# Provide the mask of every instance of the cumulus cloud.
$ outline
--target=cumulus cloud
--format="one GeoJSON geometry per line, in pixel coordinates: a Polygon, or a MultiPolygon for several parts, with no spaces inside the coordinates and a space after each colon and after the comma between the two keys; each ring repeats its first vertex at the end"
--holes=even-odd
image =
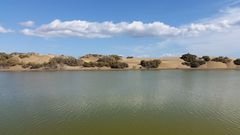
{"type": "Polygon", "coordinates": [[[19,23],[21,25],[25,27],[31,27],[35,25],[35,22],[33,21],[28,21],[19,23]]]}
{"type": "MultiPolygon", "coordinates": [[[[93,22],[78,20],[67,21],[55,20],[49,23],[50,24],[45,24],[35,29],[22,29],[22,33],[26,35],[44,37],[69,37],[92,38],[106,38],[123,35],[123,36],[140,37],[169,37],[190,36],[194,36],[198,35],[202,33],[213,32],[220,32],[224,31],[229,28],[235,27],[240,25],[240,8],[230,8],[220,12],[220,15],[213,18],[209,18],[197,23],[188,24],[180,27],[171,26],[162,22],[144,23],[140,21],[114,23],[109,21],[103,22],[93,22]]],[[[30,24],[30,22],[25,24],[30,24]]]]}
{"type": "Polygon", "coordinates": [[[5,27],[0,26],[0,33],[7,33],[12,32],[12,30],[4,28],[5,27]]]}

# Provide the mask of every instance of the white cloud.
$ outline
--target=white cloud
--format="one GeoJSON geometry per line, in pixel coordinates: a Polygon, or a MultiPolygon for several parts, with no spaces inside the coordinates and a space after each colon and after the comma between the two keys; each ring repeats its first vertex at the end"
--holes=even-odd
{"type": "Polygon", "coordinates": [[[0,33],[5,33],[14,32],[12,30],[4,28],[5,27],[0,26],[0,33]]]}
{"type": "Polygon", "coordinates": [[[33,21],[28,21],[19,23],[21,25],[25,27],[31,27],[35,25],[35,22],[33,21]]]}
{"type": "Polygon", "coordinates": [[[222,32],[230,28],[235,27],[240,25],[240,8],[228,8],[227,10],[221,11],[219,15],[213,18],[208,18],[198,23],[193,23],[178,27],[168,25],[161,22],[144,23],[140,21],[134,21],[130,23],[126,22],[113,23],[108,21],[106,22],[95,22],[83,21],[79,20],[67,21],[55,20],[48,24],[45,24],[35,29],[25,29],[21,32],[26,35],[44,37],[69,37],[92,38],[106,38],[123,35],[123,36],[140,37],[161,37],[165,38],[174,37],[190,36],[194,36],[198,35],[202,33],[215,32],[222,32]]]}

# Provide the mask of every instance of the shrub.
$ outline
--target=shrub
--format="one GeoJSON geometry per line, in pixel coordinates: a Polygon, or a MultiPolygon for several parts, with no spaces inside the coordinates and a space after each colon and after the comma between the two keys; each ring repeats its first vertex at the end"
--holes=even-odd
{"type": "Polygon", "coordinates": [[[196,61],[197,57],[198,56],[188,53],[183,55],[180,57],[180,58],[187,62],[192,62],[196,61]]]}
{"type": "Polygon", "coordinates": [[[89,54],[85,55],[79,58],[83,58],[96,57],[102,57],[104,55],[96,54],[89,54]]]}
{"type": "Polygon", "coordinates": [[[116,62],[122,59],[120,58],[122,57],[115,55],[110,55],[108,56],[104,56],[98,59],[97,62],[103,62],[107,63],[116,62]]]}
{"type": "Polygon", "coordinates": [[[158,68],[161,63],[161,61],[159,60],[150,60],[148,61],[142,60],[140,63],[141,66],[145,68],[158,68]]]}
{"type": "Polygon", "coordinates": [[[217,57],[211,60],[217,62],[227,63],[231,62],[231,59],[227,58],[229,57],[225,57],[219,56],[221,57],[217,57]]]}
{"type": "Polygon", "coordinates": [[[108,57],[111,57],[115,59],[117,61],[121,60],[123,58],[121,56],[115,55],[111,55],[108,57]]]}
{"type": "Polygon", "coordinates": [[[196,61],[190,63],[191,68],[198,68],[200,65],[200,63],[196,61]]]}
{"type": "Polygon", "coordinates": [[[240,59],[236,59],[235,61],[234,59],[234,64],[236,65],[240,65],[240,59]]]}
{"type": "Polygon", "coordinates": [[[128,68],[128,64],[123,62],[112,62],[114,63],[110,63],[110,67],[116,69],[121,69],[128,68]]]}
{"type": "Polygon", "coordinates": [[[211,60],[209,56],[204,56],[201,58],[205,60],[203,61],[210,61],[211,60]]]}
{"type": "Polygon", "coordinates": [[[19,63],[18,59],[14,58],[15,57],[2,56],[0,60],[0,67],[5,68],[18,65],[20,62],[19,63]]]}
{"type": "Polygon", "coordinates": [[[13,56],[2,52],[0,52],[0,61],[6,60],[11,58],[13,56]]]}
{"type": "Polygon", "coordinates": [[[206,64],[206,61],[202,60],[196,60],[192,62],[184,62],[181,64],[188,66],[190,66],[192,68],[197,68],[202,65],[206,64]]]}
{"type": "Polygon", "coordinates": [[[43,64],[38,64],[32,63],[30,69],[38,69],[43,67],[43,64]]]}
{"type": "Polygon", "coordinates": [[[20,53],[19,58],[24,59],[25,58],[29,58],[29,55],[27,54],[21,54],[20,53]]]}
{"type": "Polygon", "coordinates": [[[92,62],[84,62],[82,66],[85,67],[95,67],[96,65],[96,63],[92,62]]]}
{"type": "Polygon", "coordinates": [[[135,57],[132,56],[128,56],[127,59],[131,59],[135,57]]]}
{"type": "Polygon", "coordinates": [[[110,65],[110,63],[104,62],[98,62],[94,65],[98,67],[109,67],[110,65]]]}
{"type": "Polygon", "coordinates": [[[19,60],[13,57],[11,58],[10,58],[6,61],[8,66],[15,66],[19,64],[20,63],[19,60]]]}
{"type": "Polygon", "coordinates": [[[67,65],[70,66],[80,66],[84,63],[83,62],[81,59],[77,59],[73,57],[72,57],[58,56],[60,57],[55,57],[50,59],[48,63],[46,64],[45,65],[50,68],[54,68],[53,69],[58,67],[59,66],[67,65]]]}
{"type": "Polygon", "coordinates": [[[79,60],[73,57],[66,57],[68,58],[64,58],[64,64],[68,65],[69,66],[80,66],[82,64],[81,61],[82,60],[79,60]]]}
{"type": "Polygon", "coordinates": [[[41,64],[29,62],[30,63],[24,64],[21,66],[24,68],[37,69],[41,68],[45,66],[45,64],[41,64]]]}

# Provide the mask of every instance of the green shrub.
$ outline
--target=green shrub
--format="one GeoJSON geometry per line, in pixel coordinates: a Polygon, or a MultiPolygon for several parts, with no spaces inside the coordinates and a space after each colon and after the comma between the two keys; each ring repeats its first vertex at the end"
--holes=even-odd
{"type": "Polygon", "coordinates": [[[211,60],[209,56],[204,56],[201,58],[205,61],[210,61],[211,60]]]}
{"type": "Polygon", "coordinates": [[[206,61],[202,60],[196,60],[192,62],[184,62],[181,64],[188,66],[190,66],[192,68],[197,68],[202,65],[206,64],[206,61]]]}
{"type": "Polygon", "coordinates": [[[192,62],[196,61],[197,57],[198,56],[188,53],[183,55],[180,57],[180,58],[187,62],[192,62]]]}
{"type": "Polygon", "coordinates": [[[109,57],[111,57],[115,59],[117,61],[121,60],[123,58],[121,56],[115,55],[109,55],[109,57]]]}
{"type": "Polygon", "coordinates": [[[44,67],[45,67],[45,64],[41,64],[29,62],[30,63],[24,64],[21,66],[24,68],[37,69],[44,67]]]}
{"type": "Polygon", "coordinates": [[[60,66],[68,65],[69,66],[80,66],[84,63],[83,62],[81,59],[77,59],[73,57],[72,57],[58,56],[60,57],[55,57],[50,59],[49,62],[45,65],[49,68],[53,68],[54,69],[60,66]]]}
{"type": "Polygon", "coordinates": [[[82,60],[74,58],[75,57],[68,57],[64,59],[64,64],[68,65],[69,66],[81,66],[82,64],[82,60]]]}
{"type": "Polygon", "coordinates": [[[82,66],[85,67],[96,67],[96,63],[94,62],[84,62],[82,66]]]}
{"type": "Polygon", "coordinates": [[[212,61],[218,62],[227,63],[231,62],[231,59],[227,58],[229,57],[224,57],[220,56],[220,57],[213,58],[212,61]]]}
{"type": "Polygon", "coordinates": [[[234,61],[235,66],[236,65],[240,65],[240,59],[239,58],[235,60],[234,61]]]}
{"type": "Polygon", "coordinates": [[[104,62],[97,62],[95,65],[95,66],[100,67],[110,67],[110,63],[104,62]]]}
{"type": "Polygon", "coordinates": [[[161,61],[159,60],[150,60],[148,61],[142,60],[140,63],[141,66],[145,68],[158,68],[161,63],[161,61]]]}
{"type": "Polygon", "coordinates": [[[128,68],[128,64],[123,62],[112,62],[111,64],[110,62],[110,67],[114,69],[121,69],[128,68]]]}
{"type": "Polygon", "coordinates": [[[132,56],[128,56],[127,59],[131,59],[135,57],[132,56]]]}
{"type": "Polygon", "coordinates": [[[196,61],[190,63],[191,68],[198,68],[200,65],[200,63],[196,61]]]}

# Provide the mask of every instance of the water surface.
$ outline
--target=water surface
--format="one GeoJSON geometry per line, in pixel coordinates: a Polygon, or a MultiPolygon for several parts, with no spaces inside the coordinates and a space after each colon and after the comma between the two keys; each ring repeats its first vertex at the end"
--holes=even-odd
{"type": "Polygon", "coordinates": [[[135,135],[219,135],[240,135],[240,71],[127,71],[121,72],[117,71],[105,72],[106,71],[99,72],[95,71],[93,72],[38,72],[10,73],[4,72],[0,73],[0,135],[135,135]]]}

